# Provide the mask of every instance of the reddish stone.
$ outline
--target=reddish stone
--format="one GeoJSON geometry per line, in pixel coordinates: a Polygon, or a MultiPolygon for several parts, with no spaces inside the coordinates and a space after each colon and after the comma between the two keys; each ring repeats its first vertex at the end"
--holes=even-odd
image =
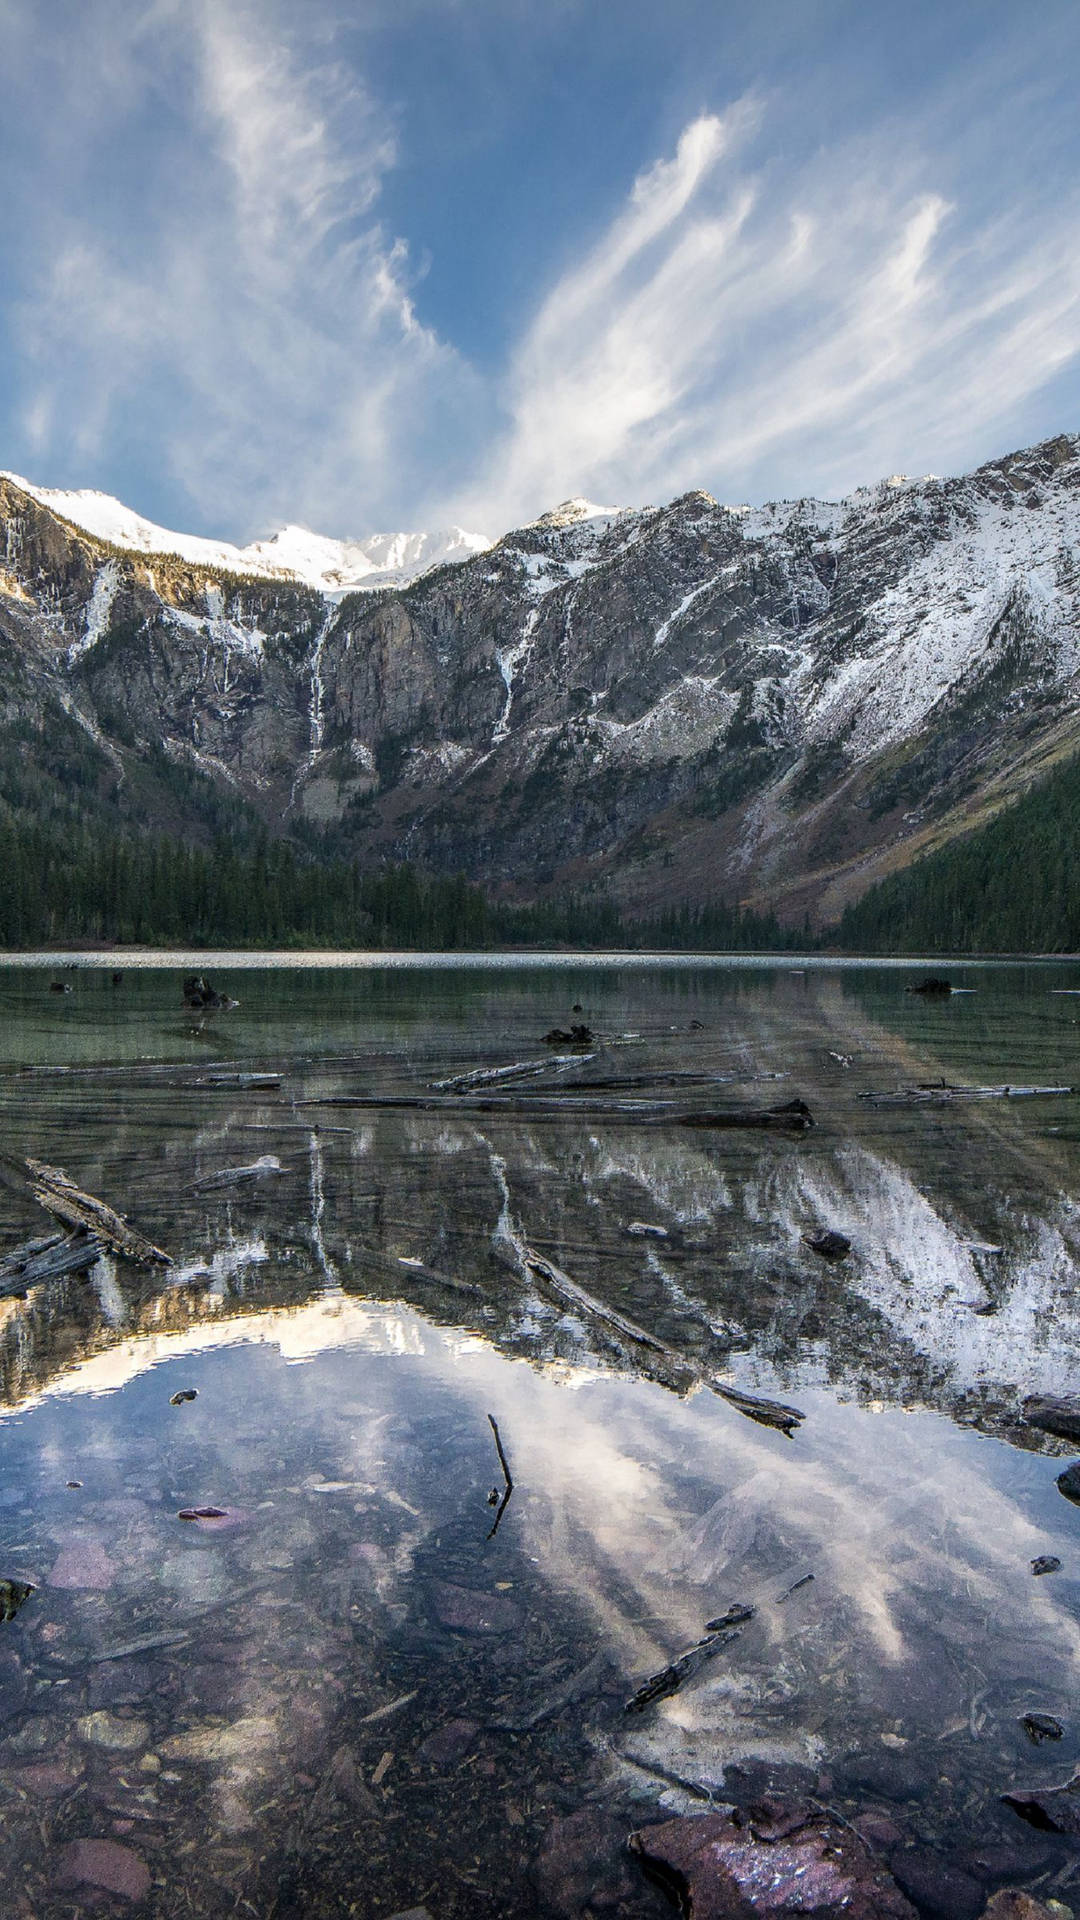
{"type": "Polygon", "coordinates": [[[889,1851],[904,1844],[906,1836],[898,1823],[883,1810],[869,1809],[855,1818],[852,1823],[860,1834],[870,1846],[880,1851],[889,1851]]]}
{"type": "Polygon", "coordinates": [[[51,1586],[67,1589],[105,1589],[111,1585],[116,1569],[98,1540],[83,1538],[74,1538],[63,1548],[48,1577],[51,1586]]]}
{"type": "Polygon", "coordinates": [[[50,1798],[58,1797],[71,1790],[78,1782],[79,1774],[56,1763],[44,1762],[23,1767],[8,1776],[13,1783],[41,1797],[50,1798]]]}
{"type": "Polygon", "coordinates": [[[598,1808],[588,1806],[553,1822],[534,1864],[534,1875],[544,1908],[568,1920],[578,1920],[584,1908],[608,1906],[614,1898],[631,1896],[633,1887],[625,1850],[624,1830],[614,1816],[598,1808]]]}
{"type": "Polygon", "coordinates": [[[90,1885],[135,1901],[142,1899],[150,1890],[151,1876],[145,1861],[132,1849],[113,1840],[84,1838],[70,1843],[61,1854],[55,1878],[59,1886],[90,1885]]]}
{"type": "Polygon", "coordinates": [[[825,1815],[816,1815],[795,1827],[771,1807],[767,1827],[783,1835],[773,1840],[756,1837],[751,1815],[713,1813],[694,1818],[683,1817],[637,1832],[630,1839],[631,1850],[680,1898],[696,1920],[750,1920],[753,1915],[830,1915],[842,1912],[847,1920],[916,1920],[915,1912],[894,1881],[855,1836],[825,1815]]]}
{"type": "Polygon", "coordinates": [[[472,1591],[450,1583],[437,1582],[431,1589],[436,1616],[441,1625],[462,1632],[478,1634],[499,1634],[512,1632],[520,1628],[522,1620],[520,1608],[504,1595],[472,1591]]]}
{"type": "Polygon", "coordinates": [[[418,1749],[417,1758],[441,1770],[450,1766],[462,1759],[472,1746],[479,1729],[479,1724],[468,1719],[459,1718],[450,1720],[427,1737],[418,1749]]]}
{"type": "Polygon", "coordinates": [[[221,1532],[241,1525],[249,1519],[248,1510],[232,1507],[205,1506],[182,1509],[177,1516],[196,1529],[203,1532],[221,1532]]]}

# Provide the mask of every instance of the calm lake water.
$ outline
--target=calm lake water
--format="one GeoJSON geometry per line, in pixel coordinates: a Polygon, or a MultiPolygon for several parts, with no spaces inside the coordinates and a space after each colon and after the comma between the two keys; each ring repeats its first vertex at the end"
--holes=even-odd
{"type": "Polygon", "coordinates": [[[672,1910],[624,1854],[632,1828],[771,1786],[810,1792],[897,1859],[950,1870],[957,1913],[1005,1880],[1080,1909],[1080,1858],[1019,1820],[1000,1795],[1066,1780],[1080,1762],[1080,1512],[1055,1486],[1072,1450],[1019,1421],[1022,1397],[1080,1383],[1080,1095],[963,1099],[904,1092],[920,1084],[1080,1086],[1080,965],[953,966],[950,998],[910,995],[925,966],[630,959],[305,965],[205,956],[0,966],[0,1252],[50,1230],[23,1171],[33,1155],[119,1208],[174,1259],[164,1270],[113,1258],[0,1303],[0,1576],[36,1589],[0,1632],[1,1911],[31,1920],[80,1914],[329,1916],[662,1915],[672,1910]],[[740,1634],[667,1698],[627,1713],[630,1697],[735,1601],[756,1609],[740,1634]],[[773,1108],[798,1097],[814,1115],[806,1132],[686,1126],[695,1113],[773,1108]],[[745,1417],[712,1383],[795,1404],[806,1418],[791,1436],[745,1417]],[[240,1005],[199,1015],[183,1008],[182,977],[196,968],[240,1005]],[[652,1338],[646,1346],[558,1288],[559,1274],[652,1338]],[[1020,1723],[1033,1710],[1057,1717],[1063,1738],[1034,1746],[1020,1723]],[[803,1239],[831,1228],[852,1242],[845,1259],[825,1261],[803,1239]],[[578,1053],[543,1036],[578,1021],[595,1037],[578,1053]],[[1036,1556],[1056,1555],[1060,1571],[1034,1578],[1036,1556]],[[493,1420],[514,1482],[507,1502],[493,1420]]]}

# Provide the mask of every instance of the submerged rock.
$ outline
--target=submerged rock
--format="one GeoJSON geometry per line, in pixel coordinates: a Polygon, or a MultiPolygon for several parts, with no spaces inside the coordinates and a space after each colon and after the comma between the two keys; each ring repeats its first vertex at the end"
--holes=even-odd
{"type": "Polygon", "coordinates": [[[5,1578],[0,1580],[0,1621],[5,1623],[14,1619],[20,1608],[35,1590],[33,1585],[29,1583],[5,1578]]]}
{"type": "Polygon", "coordinates": [[[628,1844],[651,1878],[658,1880],[694,1920],[748,1920],[755,1914],[845,1916],[845,1920],[916,1920],[915,1911],[891,1875],[852,1831],[805,1805],[768,1803],[764,1806],[679,1818],[632,1833],[628,1844]]]}
{"type": "Polygon", "coordinates": [[[109,1839],[84,1838],[74,1841],[64,1848],[59,1860],[55,1880],[62,1887],[89,1885],[131,1900],[141,1900],[151,1889],[151,1875],[143,1858],[131,1848],[109,1839]]]}
{"type": "Polygon", "coordinates": [[[448,1582],[435,1582],[430,1591],[436,1617],[440,1624],[453,1630],[476,1634],[495,1635],[517,1630],[521,1624],[521,1610],[515,1603],[503,1595],[472,1591],[448,1582]]]}
{"type": "Polygon", "coordinates": [[[983,1911],[984,1889],[979,1880],[930,1848],[913,1847],[896,1850],[890,1857],[890,1870],[902,1889],[917,1905],[921,1913],[936,1920],[977,1920],[983,1911]]]}
{"type": "Polygon", "coordinates": [[[1057,1485],[1061,1493],[1068,1499],[1080,1504],[1080,1461],[1076,1461],[1057,1476],[1057,1485]]]}
{"type": "Polygon", "coordinates": [[[149,1724],[136,1718],[128,1719],[117,1716],[103,1708],[81,1717],[76,1723],[79,1736],[90,1744],[99,1746],[111,1751],[132,1752],[145,1746],[149,1733],[149,1724]]]}
{"type": "Polygon", "coordinates": [[[100,1543],[92,1538],[75,1537],[63,1548],[48,1577],[50,1586],[71,1590],[95,1589],[104,1590],[112,1584],[116,1569],[100,1543]]]}
{"type": "Polygon", "coordinates": [[[851,1252],[851,1242],[846,1236],[835,1230],[830,1229],[813,1234],[803,1234],[804,1245],[824,1259],[834,1262],[844,1259],[851,1252]]]}
{"type": "Polygon", "coordinates": [[[480,1729],[478,1722],[465,1718],[454,1718],[429,1734],[418,1749],[417,1758],[441,1770],[454,1765],[466,1755],[472,1746],[480,1729]]]}
{"type": "Polygon", "coordinates": [[[1019,1816],[1037,1829],[1071,1835],[1080,1835],[1080,1772],[1062,1785],[1029,1792],[1025,1791],[1005,1793],[1002,1798],[1019,1816]]]}
{"type": "Polygon", "coordinates": [[[214,1009],[230,1010],[238,1006],[239,1002],[215,990],[203,976],[188,976],[183,983],[183,999],[186,1007],[193,1010],[214,1009]]]}
{"type": "Polygon", "coordinates": [[[1063,1920],[1072,1914],[1072,1909],[1057,1901],[1046,1903],[1027,1892],[1015,1889],[1006,1889],[996,1893],[985,1908],[982,1920],[1063,1920]]]}
{"type": "Polygon", "coordinates": [[[1025,1424],[1060,1437],[1071,1439],[1080,1439],[1080,1401],[1048,1395],[1031,1395],[1022,1402],[1021,1413],[1025,1424]]]}
{"type": "Polygon", "coordinates": [[[625,1830],[612,1815],[593,1805],[556,1819],[549,1828],[532,1869],[544,1909],[568,1920],[578,1920],[583,1911],[597,1908],[600,1889],[613,1906],[632,1891],[633,1874],[625,1852],[625,1830]]]}
{"type": "Polygon", "coordinates": [[[1059,1721],[1047,1714],[1039,1713],[1030,1713],[1022,1717],[1021,1724],[1028,1736],[1035,1745],[1045,1740],[1058,1740],[1063,1737],[1064,1729],[1059,1721]]]}

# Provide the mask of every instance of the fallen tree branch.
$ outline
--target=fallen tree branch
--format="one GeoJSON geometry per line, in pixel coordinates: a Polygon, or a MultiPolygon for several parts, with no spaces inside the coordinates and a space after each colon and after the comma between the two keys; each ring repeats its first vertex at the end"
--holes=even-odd
{"type": "Polygon", "coordinates": [[[499,1460],[504,1477],[505,1487],[488,1539],[493,1538],[497,1532],[502,1518],[514,1489],[514,1484],[510,1471],[497,1423],[493,1415],[487,1415],[493,1433],[499,1460]]]}
{"type": "Polygon", "coordinates": [[[40,1205],[71,1228],[84,1230],[115,1252],[144,1265],[173,1265],[172,1257],[151,1242],[104,1202],[78,1188],[62,1170],[28,1157],[25,1164],[32,1181],[34,1194],[40,1205]]]}
{"type": "Polygon", "coordinates": [[[670,1346],[591,1295],[560,1268],[545,1258],[525,1241],[515,1242],[515,1250],[526,1271],[546,1284],[566,1303],[606,1325],[624,1338],[661,1356],[686,1376],[704,1385],[750,1419],[784,1432],[788,1437],[801,1424],[804,1414],[793,1406],[753,1395],[719,1381],[670,1346]]]}
{"type": "Polygon", "coordinates": [[[101,1257],[101,1245],[94,1235],[80,1229],[68,1236],[55,1234],[27,1242],[13,1249],[0,1260],[0,1298],[22,1295],[31,1287],[44,1281],[83,1271],[93,1265],[101,1257]]]}

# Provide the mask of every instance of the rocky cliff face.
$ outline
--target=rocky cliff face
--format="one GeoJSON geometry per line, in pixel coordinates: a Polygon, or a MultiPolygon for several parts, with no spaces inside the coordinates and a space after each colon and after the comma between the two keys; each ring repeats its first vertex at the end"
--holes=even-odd
{"type": "Polygon", "coordinates": [[[222,790],[281,830],[304,820],[370,857],[409,857],[525,894],[562,882],[609,887],[633,907],[720,896],[827,919],[874,877],[983,817],[1080,742],[1080,438],[1066,435],[953,480],[895,478],[834,504],[803,500],[753,509],[728,509],[697,492],[660,509],[599,512],[575,501],[460,564],[438,567],[404,588],[357,594],[337,604],[304,585],[230,575],[180,559],[108,547],[8,481],[0,481],[0,709],[7,738],[47,787],[59,735],[84,746],[84,782],[104,805],[138,792],[142,820],[184,830],[193,792],[161,771],[187,768],[201,792],[222,790]]]}

